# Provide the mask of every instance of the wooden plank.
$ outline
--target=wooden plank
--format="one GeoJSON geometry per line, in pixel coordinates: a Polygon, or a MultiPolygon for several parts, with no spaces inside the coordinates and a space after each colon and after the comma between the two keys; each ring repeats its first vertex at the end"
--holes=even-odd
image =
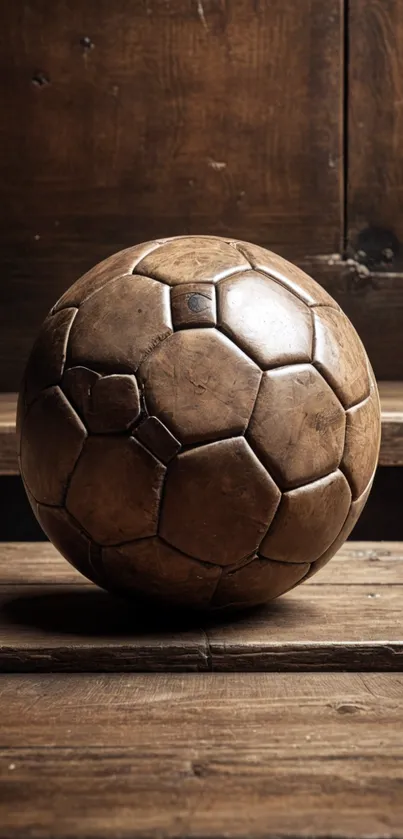
{"type": "MultiPolygon", "coordinates": [[[[382,439],[380,457],[380,465],[392,466],[397,465],[403,465],[403,382],[378,382],[379,386],[382,408],[382,439]]],[[[19,474],[16,451],[15,426],[16,394],[0,394],[0,475],[19,474]]]]}
{"type": "MultiPolygon", "coordinates": [[[[400,0],[350,0],[348,8],[349,56],[348,74],[347,199],[346,206],[347,254],[353,258],[345,263],[347,269],[341,270],[339,279],[331,281],[340,288],[335,295],[348,313],[364,341],[377,376],[386,379],[403,379],[403,358],[400,349],[401,326],[403,321],[403,204],[402,200],[403,170],[400,150],[403,142],[403,124],[401,118],[403,95],[403,10],[400,0]]],[[[387,428],[391,448],[401,446],[401,433],[392,420],[387,428]]],[[[394,457],[388,446],[384,462],[394,466],[394,457]]]]}
{"type": "Polygon", "coordinates": [[[403,680],[399,674],[258,674],[145,675],[47,676],[4,676],[0,684],[0,712],[3,733],[0,754],[0,836],[5,839],[35,838],[48,839],[138,837],[248,837],[252,839],[287,837],[321,839],[325,836],[382,839],[400,839],[403,816],[403,680]]]}
{"type": "Polygon", "coordinates": [[[321,573],[283,598],[263,608],[237,617],[166,614],[158,607],[154,612],[113,598],[85,581],[65,563],[50,544],[5,545],[1,548],[0,607],[0,672],[56,671],[128,671],[215,670],[219,671],[282,670],[401,670],[403,666],[403,637],[400,618],[403,592],[403,543],[348,543],[321,573]]]}
{"type": "Polygon", "coordinates": [[[380,461],[381,465],[392,466],[403,464],[403,383],[399,382],[380,382],[380,390],[382,409],[382,435],[380,461]]]}
{"type": "Polygon", "coordinates": [[[271,0],[270,4],[247,0],[215,0],[166,2],[121,0],[53,1],[51,16],[45,0],[32,0],[26,8],[14,3],[4,8],[2,61],[8,79],[1,91],[2,112],[0,178],[4,221],[2,227],[2,276],[7,299],[0,311],[0,390],[16,390],[36,329],[59,295],[84,271],[112,252],[149,238],[192,232],[222,234],[259,241],[290,256],[338,251],[341,243],[342,170],[343,0],[271,0]]]}
{"type": "Polygon", "coordinates": [[[0,475],[11,475],[19,473],[17,458],[15,425],[17,401],[17,395],[14,393],[2,393],[0,396],[0,475]]]}
{"type": "Polygon", "coordinates": [[[400,0],[349,0],[349,71],[348,192],[347,221],[350,248],[365,265],[400,270],[403,264],[403,205],[402,201],[403,169],[401,150],[403,142],[403,126],[401,115],[403,96],[403,8],[400,0]]]}

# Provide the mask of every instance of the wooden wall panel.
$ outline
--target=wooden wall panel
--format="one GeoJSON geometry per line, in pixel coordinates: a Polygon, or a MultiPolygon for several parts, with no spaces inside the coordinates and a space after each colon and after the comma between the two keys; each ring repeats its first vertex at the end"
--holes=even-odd
{"type": "Polygon", "coordinates": [[[88,267],[118,249],[150,237],[190,232],[229,234],[268,245],[291,258],[339,252],[342,235],[342,160],[343,0],[173,0],[29,0],[11,3],[0,0],[2,38],[1,77],[0,177],[2,225],[2,258],[0,324],[0,390],[15,389],[33,338],[41,320],[58,295],[88,267]]]}
{"type": "Polygon", "coordinates": [[[347,70],[348,88],[347,156],[346,251],[352,261],[340,275],[339,302],[345,307],[363,338],[378,377],[403,379],[403,355],[401,351],[401,336],[403,325],[403,24],[403,3],[399,0],[349,0],[347,21],[349,45],[347,70]]]}
{"type": "Polygon", "coordinates": [[[358,259],[371,267],[403,267],[403,254],[400,245],[403,241],[403,5],[400,0],[349,0],[349,83],[348,222],[349,244],[358,255],[358,259]]]}

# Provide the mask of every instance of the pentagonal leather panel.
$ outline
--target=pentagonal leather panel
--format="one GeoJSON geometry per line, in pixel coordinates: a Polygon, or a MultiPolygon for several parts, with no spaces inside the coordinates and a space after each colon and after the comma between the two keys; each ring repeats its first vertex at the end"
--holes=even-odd
{"type": "Polygon", "coordinates": [[[310,577],[326,565],[330,560],[342,546],[352,531],[360,516],[369,496],[372,487],[373,477],[372,477],[369,485],[363,494],[351,504],[349,512],[344,524],[338,536],[329,548],[312,564],[307,577],[310,577]]]}
{"type": "Polygon", "coordinates": [[[59,552],[81,573],[95,582],[97,575],[92,566],[90,557],[91,549],[91,542],[81,531],[64,508],[49,507],[42,505],[37,506],[37,517],[44,531],[59,552]]]}
{"type": "Polygon", "coordinates": [[[237,569],[228,572],[224,571],[218,583],[212,602],[212,607],[244,607],[261,605],[281,595],[300,582],[309,571],[309,564],[297,564],[277,562],[257,557],[250,562],[237,569]]]}
{"type": "Polygon", "coordinates": [[[253,553],[270,523],[280,500],[280,492],[264,468],[253,453],[244,438],[238,437],[189,450],[181,454],[169,465],[162,507],[159,532],[170,544],[193,557],[220,565],[232,564],[253,553]]]}
{"type": "Polygon", "coordinates": [[[216,325],[216,301],[215,288],[213,284],[201,283],[188,283],[171,287],[171,303],[172,319],[174,328],[178,329],[194,327],[207,327],[216,325]]]}
{"type": "Polygon", "coordinates": [[[158,418],[151,416],[139,425],[135,432],[135,436],[142,444],[146,448],[156,457],[164,463],[167,463],[177,454],[181,447],[179,442],[163,424],[158,418]]]}
{"type": "Polygon", "coordinates": [[[63,390],[83,418],[88,429],[93,433],[110,433],[124,431],[134,424],[140,414],[140,397],[137,383],[134,375],[120,374],[102,376],[83,367],[75,367],[67,370],[63,378],[63,390]]]}
{"type": "Polygon", "coordinates": [[[375,395],[371,395],[363,402],[353,407],[346,412],[346,433],[345,446],[342,464],[343,470],[347,476],[352,488],[354,498],[358,498],[364,491],[367,486],[376,467],[379,454],[381,430],[381,426],[379,405],[375,395]]]}
{"type": "Polygon", "coordinates": [[[49,505],[62,505],[69,480],[81,451],[86,435],[86,431],[80,419],[58,386],[43,391],[29,409],[24,423],[21,444],[21,467],[24,479],[31,493],[38,502],[49,505]]]}
{"type": "Polygon", "coordinates": [[[68,510],[95,542],[105,545],[116,544],[157,534],[159,504],[165,471],[165,467],[135,440],[131,437],[110,437],[96,436],[87,440],[71,481],[67,495],[66,506],[68,510]]]}
{"type": "Polygon", "coordinates": [[[264,557],[285,562],[311,562],[319,558],[334,541],[340,532],[348,514],[351,502],[351,493],[347,480],[339,470],[330,475],[283,494],[277,513],[259,549],[259,553],[264,557]]]}
{"type": "Polygon", "coordinates": [[[150,241],[118,252],[97,264],[76,281],[63,295],[55,305],[53,311],[57,311],[68,306],[80,306],[91,295],[116,278],[133,272],[138,262],[153,250],[159,247],[159,241],[150,241]]]}
{"type": "Polygon", "coordinates": [[[264,373],[256,403],[247,434],[255,451],[283,488],[292,488],[323,476],[335,470],[341,461],[344,446],[345,414],[336,396],[317,371],[309,364],[281,368],[264,373]]]}
{"type": "Polygon", "coordinates": [[[276,254],[259,246],[238,240],[235,245],[247,258],[254,269],[262,271],[275,278],[309,305],[328,305],[338,309],[338,305],[334,300],[316,281],[295,265],[276,254]]]}
{"type": "Polygon", "coordinates": [[[170,285],[175,285],[183,283],[208,283],[215,282],[230,274],[250,267],[246,258],[236,249],[223,240],[215,238],[190,236],[169,240],[156,251],[149,254],[140,262],[136,269],[138,273],[152,277],[170,285]]]}
{"type": "Polygon", "coordinates": [[[111,587],[126,593],[131,592],[157,598],[169,603],[187,607],[206,608],[209,604],[222,570],[216,566],[203,564],[181,553],[157,537],[137,541],[113,548],[104,548],[102,552],[104,572],[111,587]]]}
{"type": "Polygon", "coordinates": [[[247,426],[259,386],[261,371],[229,339],[214,329],[194,329],[176,332],[146,358],[139,371],[149,412],[155,415],[168,427],[181,443],[199,442],[242,433],[247,426]]]}
{"type": "Polygon", "coordinates": [[[148,278],[129,275],[120,278],[110,283],[82,304],[71,329],[68,350],[68,366],[81,365],[105,372],[135,372],[144,356],[148,353],[172,331],[169,289],[162,284],[148,278]]]}
{"type": "Polygon", "coordinates": [[[277,282],[255,271],[249,271],[231,277],[219,283],[217,289],[219,316],[220,324],[229,337],[263,368],[297,362],[307,362],[311,360],[313,334],[311,312],[303,302],[277,282]]]}
{"type": "Polygon", "coordinates": [[[68,308],[47,317],[42,325],[37,339],[32,350],[25,373],[25,402],[28,406],[43,389],[59,383],[62,377],[66,356],[68,337],[72,323],[77,313],[77,308],[68,308]]]}
{"type": "Polygon", "coordinates": [[[314,310],[314,363],[331,386],[346,409],[368,396],[370,387],[366,353],[356,331],[344,313],[327,307],[321,307],[314,310]]]}

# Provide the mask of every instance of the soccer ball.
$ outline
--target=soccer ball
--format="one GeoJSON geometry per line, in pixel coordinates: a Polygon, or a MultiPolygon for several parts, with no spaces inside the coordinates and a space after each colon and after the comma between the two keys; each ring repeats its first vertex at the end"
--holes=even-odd
{"type": "Polygon", "coordinates": [[[326,291],[300,269],[261,247],[228,239],[186,236],[145,243],[115,254],[84,275],[63,295],[46,318],[29,360],[19,400],[18,419],[21,474],[37,519],[58,550],[84,575],[109,590],[148,597],[180,606],[205,609],[258,605],[285,592],[320,569],[346,540],[369,495],[380,446],[380,409],[376,384],[364,348],[349,320],[326,291]]]}

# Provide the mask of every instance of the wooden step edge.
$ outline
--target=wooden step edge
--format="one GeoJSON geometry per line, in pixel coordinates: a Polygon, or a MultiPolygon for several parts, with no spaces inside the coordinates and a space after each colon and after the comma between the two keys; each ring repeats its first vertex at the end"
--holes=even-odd
{"type": "MultiPolygon", "coordinates": [[[[385,381],[379,383],[382,411],[382,439],[379,464],[383,466],[398,466],[403,465],[403,382],[385,381]]],[[[0,397],[0,475],[14,475],[19,473],[16,450],[15,429],[15,419],[17,399],[17,394],[11,393],[2,393],[0,397]]]]}

